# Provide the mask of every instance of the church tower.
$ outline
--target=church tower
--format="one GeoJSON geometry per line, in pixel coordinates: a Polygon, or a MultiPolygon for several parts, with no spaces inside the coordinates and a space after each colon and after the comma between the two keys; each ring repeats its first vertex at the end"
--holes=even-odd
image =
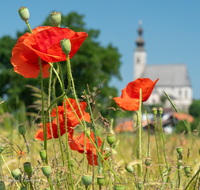
{"type": "Polygon", "coordinates": [[[134,52],[134,80],[138,78],[141,78],[142,74],[144,71],[146,63],[146,52],[143,46],[144,46],[144,42],[145,43],[142,37],[143,30],[141,26],[141,21],[140,24],[138,31],[139,36],[136,41],[136,46],[137,46],[134,52]]]}

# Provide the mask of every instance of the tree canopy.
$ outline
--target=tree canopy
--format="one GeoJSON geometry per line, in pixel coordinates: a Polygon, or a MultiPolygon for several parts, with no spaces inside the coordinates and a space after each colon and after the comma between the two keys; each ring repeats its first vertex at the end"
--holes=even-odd
{"type": "MultiPolygon", "coordinates": [[[[105,80],[103,87],[97,98],[97,102],[111,106],[116,105],[112,100],[111,104],[109,97],[117,96],[117,89],[113,87],[109,87],[108,84],[112,77],[116,77],[121,80],[119,69],[121,64],[120,59],[120,55],[116,47],[113,47],[111,43],[107,47],[103,47],[98,41],[98,37],[101,31],[92,29],[87,29],[84,22],[84,16],[79,14],[75,12],[71,12],[71,13],[67,15],[62,17],[61,27],[68,27],[76,32],[81,31],[88,33],[88,36],[84,42],[81,47],[75,55],[71,60],[71,64],[76,86],[76,90],[79,96],[81,95],[83,90],[87,88],[87,83],[91,89],[92,89],[105,80]]],[[[13,66],[11,65],[10,61],[12,50],[18,39],[12,38],[9,36],[5,36],[0,39],[0,74],[1,78],[0,81],[0,97],[8,98],[6,102],[13,109],[17,109],[17,105],[16,100],[20,99],[24,101],[26,106],[32,105],[34,99],[31,95],[30,89],[26,87],[26,83],[40,88],[40,79],[30,79],[32,78],[27,79],[20,75],[14,72],[13,66]]],[[[66,64],[64,61],[62,64],[62,71],[65,77],[65,84],[67,84],[67,71],[66,64]]],[[[50,17],[49,15],[42,25],[47,26],[51,26],[50,17]]],[[[48,79],[44,79],[44,85],[48,90],[48,79]]],[[[27,30],[23,32],[17,32],[18,37],[24,34],[27,30]]],[[[57,91],[58,95],[60,95],[58,89],[57,91]]]]}

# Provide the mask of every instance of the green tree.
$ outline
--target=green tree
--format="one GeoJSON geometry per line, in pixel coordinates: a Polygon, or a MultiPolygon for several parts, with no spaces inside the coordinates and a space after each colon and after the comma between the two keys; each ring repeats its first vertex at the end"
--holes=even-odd
{"type": "Polygon", "coordinates": [[[189,108],[189,114],[196,118],[200,116],[200,100],[193,100],[193,101],[189,108]]]}
{"type": "MultiPolygon", "coordinates": [[[[80,31],[84,31],[88,33],[88,36],[76,54],[71,60],[71,64],[76,86],[76,90],[79,96],[80,97],[84,89],[87,89],[87,83],[90,88],[90,90],[97,86],[104,81],[101,91],[97,97],[97,101],[103,105],[116,106],[115,101],[110,101],[109,96],[113,97],[117,96],[117,89],[108,85],[112,77],[116,77],[121,80],[119,69],[121,64],[120,60],[120,56],[117,49],[110,44],[106,47],[104,47],[98,42],[98,38],[100,31],[92,29],[87,29],[83,20],[85,16],[72,12],[66,16],[62,16],[62,20],[61,27],[68,27],[76,32],[80,31]]],[[[0,73],[1,77],[0,90],[0,97],[7,95],[8,99],[7,104],[9,104],[12,108],[17,109],[16,99],[20,99],[24,101],[27,106],[33,104],[33,97],[29,94],[31,94],[30,89],[24,85],[29,84],[39,87],[40,83],[39,79],[26,79],[22,76],[16,73],[14,73],[13,68],[10,62],[11,54],[12,49],[16,43],[17,40],[8,36],[0,39],[0,73]]],[[[64,61],[62,64],[62,71],[64,75],[65,83],[67,86],[67,71],[66,64],[64,61]]],[[[43,25],[47,26],[51,26],[50,19],[49,15],[44,22],[43,25]]],[[[45,79],[44,84],[45,87],[48,87],[48,79],[45,79]]],[[[18,32],[17,35],[18,37],[25,33],[26,31],[22,32],[18,32]]],[[[57,89],[57,95],[60,95],[61,92],[57,89]]],[[[104,115],[108,112],[104,110],[104,115]]]]}

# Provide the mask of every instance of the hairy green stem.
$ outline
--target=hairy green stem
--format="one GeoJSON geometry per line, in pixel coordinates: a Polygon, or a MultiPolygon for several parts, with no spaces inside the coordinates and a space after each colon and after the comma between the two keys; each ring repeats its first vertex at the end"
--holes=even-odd
{"type": "Polygon", "coordinates": [[[148,125],[148,144],[147,153],[147,157],[150,157],[150,127],[147,113],[145,109],[143,103],[142,106],[146,116],[148,125]]]}
{"type": "Polygon", "coordinates": [[[142,91],[140,88],[140,100],[138,113],[139,117],[138,115],[139,119],[139,123],[138,134],[139,139],[138,146],[138,152],[139,150],[138,158],[141,162],[142,163],[138,164],[138,168],[139,174],[138,174],[140,178],[141,181],[143,174],[142,159],[142,112],[141,108],[142,104],[142,91]]]}
{"type": "MultiPolygon", "coordinates": [[[[59,143],[62,157],[63,167],[64,165],[64,158],[63,149],[61,141],[60,126],[59,120],[59,116],[58,112],[57,103],[55,103],[56,114],[57,122],[57,128],[59,140],[59,143]]],[[[56,91],[55,86],[57,78],[57,76],[55,76],[53,83],[53,96],[55,100],[56,98],[56,91]]],[[[57,64],[57,73],[59,73],[59,67],[57,64]]]]}
{"type": "MultiPolygon", "coordinates": [[[[165,160],[167,170],[169,173],[169,168],[170,170],[167,159],[166,154],[165,140],[163,132],[162,121],[161,114],[159,114],[160,118],[160,124],[161,136],[163,143],[163,149],[164,151],[163,152],[165,160]]],[[[170,182],[170,178],[168,174],[167,181],[166,180],[167,183],[170,182]]]]}
{"type": "MultiPolygon", "coordinates": [[[[51,90],[52,76],[52,69],[54,68],[50,67],[49,82],[49,87],[48,91],[49,89],[48,94],[48,108],[50,106],[51,100],[51,90]]],[[[46,115],[48,112],[49,117],[50,129],[52,138],[53,146],[55,156],[56,158],[56,153],[55,142],[52,129],[51,118],[51,114],[49,110],[47,113],[46,111],[46,115]]],[[[45,124],[47,122],[45,119],[45,124]]]]}
{"type": "MultiPolygon", "coordinates": [[[[85,98],[86,96],[87,104],[88,106],[91,119],[92,129],[94,134],[95,142],[96,145],[98,149],[99,148],[98,143],[98,141],[96,129],[94,120],[91,107],[90,104],[89,99],[87,95],[85,90],[84,89],[85,98]]],[[[101,174],[101,160],[99,154],[97,153],[98,170],[98,174],[101,174]]]]}
{"type": "Polygon", "coordinates": [[[156,144],[157,154],[158,161],[160,174],[162,179],[162,182],[164,182],[163,175],[162,176],[162,171],[160,163],[159,149],[158,144],[158,138],[157,134],[158,136],[157,122],[157,114],[154,114],[154,119],[155,133],[156,144]]]}
{"type": "Polygon", "coordinates": [[[27,148],[28,155],[28,159],[30,162],[30,153],[28,143],[26,139],[25,135],[23,135],[23,138],[27,148]]]}
{"type": "MultiPolygon", "coordinates": [[[[70,177],[72,189],[74,190],[74,185],[72,175],[72,171],[70,163],[69,150],[68,136],[67,127],[67,108],[65,98],[63,97],[64,106],[65,110],[65,123],[66,139],[66,150],[67,154],[68,168],[70,172],[70,177]]],[[[61,79],[62,85],[63,83],[62,87],[63,93],[65,93],[64,86],[64,81],[61,67],[60,63],[58,63],[60,72],[61,79]]],[[[71,83],[70,77],[69,74],[69,70],[68,73],[68,89],[70,89],[71,83]]]]}

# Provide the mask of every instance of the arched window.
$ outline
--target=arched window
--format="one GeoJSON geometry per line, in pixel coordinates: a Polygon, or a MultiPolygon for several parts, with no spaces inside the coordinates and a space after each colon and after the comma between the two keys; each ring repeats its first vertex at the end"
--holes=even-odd
{"type": "Polygon", "coordinates": [[[137,63],[140,63],[140,58],[138,56],[137,61],[137,63]]]}
{"type": "Polygon", "coordinates": [[[188,98],[188,92],[189,91],[185,90],[185,98],[188,98]]]}

